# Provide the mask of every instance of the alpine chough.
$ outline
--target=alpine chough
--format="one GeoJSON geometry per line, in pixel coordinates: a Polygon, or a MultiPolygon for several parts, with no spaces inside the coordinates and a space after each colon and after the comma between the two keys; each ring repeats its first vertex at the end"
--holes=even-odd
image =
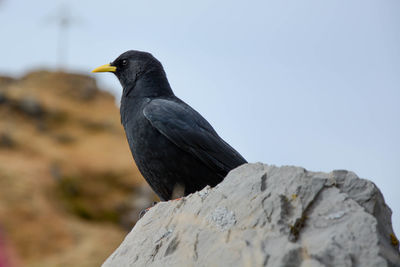
{"type": "Polygon", "coordinates": [[[149,53],[132,50],[124,53],[111,63],[96,68],[92,72],[112,72],[117,76],[123,88],[120,110],[121,119],[133,157],[141,173],[161,200],[168,200],[186,195],[202,189],[207,185],[214,186],[221,182],[230,170],[247,162],[240,154],[220,137],[209,123],[196,111],[187,104],[174,95],[161,63],[149,53]]]}

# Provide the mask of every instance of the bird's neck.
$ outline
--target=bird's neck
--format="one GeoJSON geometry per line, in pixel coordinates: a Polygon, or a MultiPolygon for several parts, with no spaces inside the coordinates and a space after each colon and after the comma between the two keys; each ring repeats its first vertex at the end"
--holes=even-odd
{"type": "Polygon", "coordinates": [[[158,97],[169,97],[174,95],[167,78],[165,72],[161,70],[153,70],[148,72],[141,74],[139,78],[135,82],[135,83],[131,85],[124,88],[123,97],[130,98],[151,97],[149,98],[158,97]]]}

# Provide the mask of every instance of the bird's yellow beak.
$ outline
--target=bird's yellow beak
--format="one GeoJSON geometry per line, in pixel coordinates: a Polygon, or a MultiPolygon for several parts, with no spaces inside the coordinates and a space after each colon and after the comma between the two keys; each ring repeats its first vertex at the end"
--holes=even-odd
{"type": "Polygon", "coordinates": [[[114,66],[109,65],[111,64],[106,64],[101,66],[100,66],[96,68],[93,70],[92,71],[93,73],[98,72],[116,72],[116,69],[118,69],[114,66]]]}

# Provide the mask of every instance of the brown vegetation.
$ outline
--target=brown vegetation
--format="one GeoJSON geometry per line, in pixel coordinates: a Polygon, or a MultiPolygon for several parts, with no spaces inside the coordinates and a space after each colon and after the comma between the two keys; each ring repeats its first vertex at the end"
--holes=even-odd
{"type": "Polygon", "coordinates": [[[0,77],[0,232],[20,264],[24,266],[98,266],[116,247],[122,240],[126,230],[131,228],[137,219],[138,211],[154,199],[135,166],[120,122],[118,109],[113,96],[98,89],[94,80],[88,76],[41,71],[31,73],[20,79],[0,77]]]}

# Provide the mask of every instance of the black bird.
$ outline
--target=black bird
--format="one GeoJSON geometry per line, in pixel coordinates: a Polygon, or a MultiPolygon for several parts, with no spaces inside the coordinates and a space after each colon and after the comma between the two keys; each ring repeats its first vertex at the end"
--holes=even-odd
{"type": "Polygon", "coordinates": [[[242,156],[219,136],[213,128],[198,112],[174,95],[161,63],[149,53],[132,50],[124,53],[111,63],[96,68],[92,72],[113,72],[119,80],[123,88],[120,110],[121,119],[133,157],[141,173],[161,200],[168,200],[192,193],[201,189],[208,185],[214,186],[221,182],[230,170],[247,162],[242,156]]]}

